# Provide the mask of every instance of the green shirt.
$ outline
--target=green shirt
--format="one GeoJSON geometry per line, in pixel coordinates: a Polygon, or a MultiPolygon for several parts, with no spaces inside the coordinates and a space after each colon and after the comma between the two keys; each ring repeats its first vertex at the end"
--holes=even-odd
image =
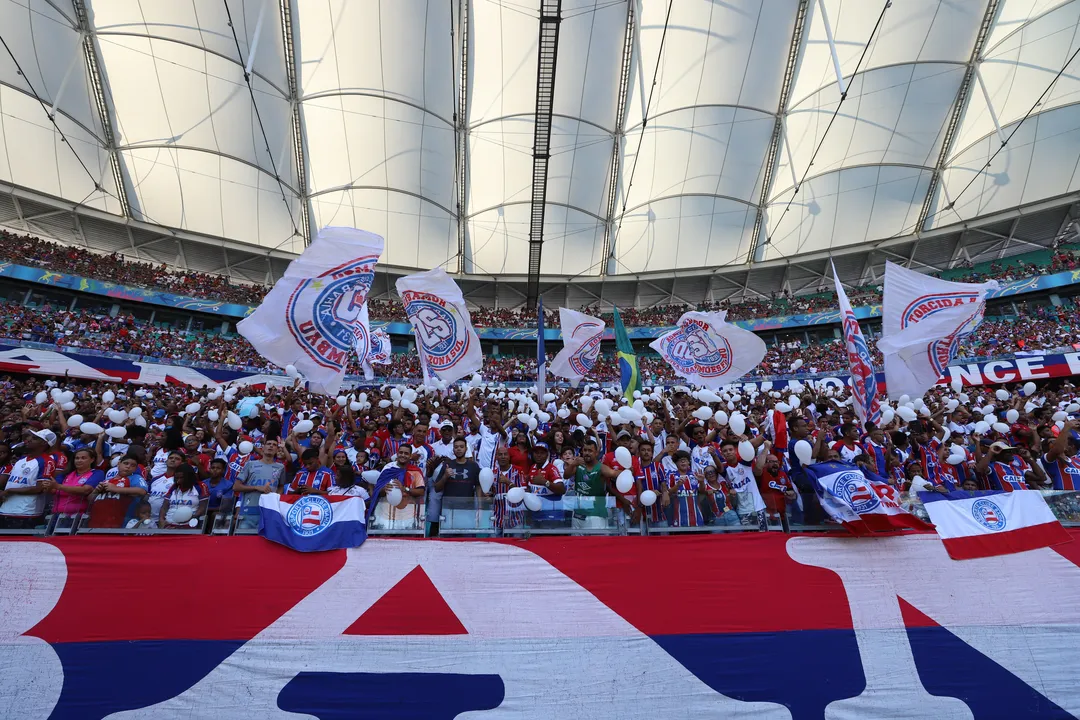
{"type": "Polygon", "coordinates": [[[601,475],[602,464],[598,462],[591,471],[580,465],[576,468],[574,482],[574,495],[578,497],[576,513],[588,516],[607,516],[606,502],[607,490],[606,482],[601,475]]]}

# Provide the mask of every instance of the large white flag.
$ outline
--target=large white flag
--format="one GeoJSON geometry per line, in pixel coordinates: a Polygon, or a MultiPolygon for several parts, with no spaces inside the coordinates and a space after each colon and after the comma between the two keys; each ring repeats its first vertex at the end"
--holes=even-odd
{"type": "Polygon", "coordinates": [[[890,398],[895,399],[905,394],[919,398],[940,378],[955,355],[961,338],[972,331],[982,320],[987,292],[997,287],[997,282],[977,283],[959,283],[936,278],[886,262],[883,308],[883,338],[876,344],[883,354],[887,390],[890,398]]]}
{"type": "Polygon", "coordinates": [[[415,335],[422,364],[425,368],[425,377],[429,371],[444,382],[451,383],[482,368],[483,355],[478,337],[471,324],[471,319],[461,292],[455,282],[440,267],[426,272],[399,278],[396,285],[415,335]]]}
{"type": "Polygon", "coordinates": [[[572,380],[585,378],[592,371],[598,357],[606,324],[601,320],[583,313],[565,308],[559,308],[563,347],[552,362],[550,369],[554,375],[572,380]]]}
{"type": "Polygon", "coordinates": [[[726,312],[702,312],[694,311],[682,314],[675,329],[661,336],[650,344],[672,367],[675,372],[689,381],[715,390],[724,384],[734,382],[755,368],[766,354],[766,346],[763,340],[753,333],[725,322],[726,312]]]}
{"type": "Polygon", "coordinates": [[[367,348],[369,333],[365,316],[361,315],[374,275],[374,270],[385,245],[381,236],[352,228],[328,227],[323,229],[299,258],[292,262],[256,310],[237,324],[237,331],[248,340],[263,357],[281,367],[292,364],[306,377],[311,391],[334,395],[339,390],[350,354],[362,344],[367,348]]]}

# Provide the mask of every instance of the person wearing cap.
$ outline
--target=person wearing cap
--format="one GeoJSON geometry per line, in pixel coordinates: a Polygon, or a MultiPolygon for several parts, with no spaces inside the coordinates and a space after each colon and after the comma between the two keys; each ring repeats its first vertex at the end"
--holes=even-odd
{"type": "MultiPolygon", "coordinates": [[[[451,460],[455,457],[454,447],[455,441],[455,428],[454,424],[451,420],[447,419],[441,422],[438,429],[440,438],[430,444],[435,457],[451,460]]],[[[472,456],[466,444],[467,452],[466,457],[472,456]]]]}
{"type": "Polygon", "coordinates": [[[987,453],[983,453],[981,445],[976,445],[976,471],[990,478],[991,488],[1011,492],[1015,490],[1024,490],[1041,487],[1046,481],[1046,474],[1038,464],[1033,465],[1029,462],[1030,454],[1027,450],[1019,449],[1002,441],[996,441],[990,447],[987,453]]]}
{"type": "Polygon", "coordinates": [[[1080,436],[1076,429],[1080,424],[1077,420],[1071,418],[1066,420],[1057,437],[1050,445],[1049,449],[1042,459],[1042,464],[1054,490],[1080,490],[1080,436]]]}
{"type": "Polygon", "coordinates": [[[537,441],[531,450],[532,462],[528,467],[525,474],[530,490],[544,500],[542,509],[531,514],[535,525],[561,524],[564,519],[564,513],[559,502],[566,491],[565,481],[549,458],[549,447],[545,442],[537,441]]]}
{"type": "Polygon", "coordinates": [[[0,529],[31,529],[42,523],[47,496],[44,492],[45,481],[54,479],[56,467],[55,462],[48,454],[56,441],[56,434],[47,429],[25,431],[24,438],[25,457],[15,462],[10,472],[0,478],[0,529]]]}

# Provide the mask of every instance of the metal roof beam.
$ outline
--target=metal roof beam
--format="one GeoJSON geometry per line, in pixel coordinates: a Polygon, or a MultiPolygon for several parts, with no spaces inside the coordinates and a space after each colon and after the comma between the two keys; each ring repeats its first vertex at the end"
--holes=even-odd
{"type": "Polygon", "coordinates": [[[460,41],[456,47],[454,34],[455,20],[453,16],[454,0],[450,0],[452,53],[457,53],[457,60],[460,70],[456,73],[452,62],[451,71],[452,78],[456,78],[457,88],[456,106],[453,121],[455,136],[455,173],[458,240],[457,273],[466,272],[467,228],[466,218],[468,195],[468,134],[469,64],[470,41],[469,24],[470,20],[469,7],[470,0],[458,0],[456,25],[460,41]]]}
{"type": "MultiPolygon", "coordinates": [[[[988,0],[987,7],[966,68],[964,77],[960,85],[941,147],[940,154],[929,183],[927,193],[915,229],[916,233],[921,232],[929,219],[931,207],[959,130],[960,122],[969,104],[972,93],[972,83],[982,81],[978,74],[978,67],[997,14],[1000,0],[988,0]]],[[[946,208],[951,208],[953,203],[950,199],[946,208]]],[[[987,102],[989,106],[989,96],[987,102]]]]}
{"type": "Polygon", "coordinates": [[[300,61],[299,41],[295,25],[295,0],[280,0],[280,14],[288,90],[287,98],[291,108],[292,134],[294,150],[297,190],[300,208],[300,230],[303,235],[305,245],[309,245],[315,232],[313,227],[314,215],[311,210],[308,188],[306,141],[306,131],[303,120],[300,98],[302,90],[296,69],[300,61]]]}
{"type": "Polygon", "coordinates": [[[540,0],[540,9],[536,93],[536,109],[534,129],[532,191],[532,204],[529,239],[529,251],[526,305],[530,310],[535,307],[538,298],[545,215],[552,118],[555,85],[562,0],[540,0]]]}
{"type": "Polygon", "coordinates": [[[636,25],[635,18],[635,0],[626,0],[626,19],[617,103],[610,164],[608,177],[607,204],[604,220],[604,231],[602,245],[600,275],[607,274],[613,232],[615,225],[615,213],[618,206],[618,196],[619,178],[624,154],[622,145],[625,141],[625,125],[627,114],[627,104],[631,74],[635,52],[636,25]]]}
{"type": "Polygon", "coordinates": [[[763,259],[765,245],[760,242],[768,200],[771,193],[779,163],[779,150],[783,140],[784,122],[799,62],[802,56],[810,25],[806,22],[809,12],[809,0],[800,0],[796,16],[773,132],[765,159],[761,194],[746,260],[748,264],[763,259]]]}
{"type": "Polygon", "coordinates": [[[114,127],[115,106],[107,80],[102,68],[100,50],[98,46],[97,32],[85,0],[72,0],[74,10],[82,42],[83,51],[96,107],[99,115],[102,128],[104,144],[109,156],[118,200],[121,206],[122,214],[126,217],[132,217],[122,161],[119,154],[114,127]]]}

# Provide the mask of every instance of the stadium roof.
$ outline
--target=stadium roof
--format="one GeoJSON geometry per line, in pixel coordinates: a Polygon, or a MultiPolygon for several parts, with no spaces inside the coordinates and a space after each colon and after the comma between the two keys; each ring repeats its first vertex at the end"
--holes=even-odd
{"type": "Polygon", "coordinates": [[[79,241],[111,251],[117,242],[81,228],[86,220],[119,226],[134,252],[164,240],[185,263],[209,249],[235,259],[263,258],[270,275],[319,227],[332,224],[365,228],[387,237],[386,270],[442,266],[465,276],[516,284],[528,270],[530,226],[540,204],[544,241],[540,271],[550,283],[662,282],[685,277],[720,295],[779,289],[829,254],[845,255],[846,281],[866,280],[889,255],[936,267],[961,259],[971,227],[1003,254],[1051,242],[1074,216],[1080,183],[1080,0],[713,0],[328,0],[321,2],[290,0],[0,0],[0,178],[12,200],[6,222],[64,207],[79,241]],[[554,72],[545,176],[535,181],[534,145],[544,130],[544,88],[554,72]],[[558,17],[557,60],[541,52],[541,5],[549,22],[558,17]],[[1017,223],[1038,216],[1039,236],[1026,238],[1017,223]]]}

